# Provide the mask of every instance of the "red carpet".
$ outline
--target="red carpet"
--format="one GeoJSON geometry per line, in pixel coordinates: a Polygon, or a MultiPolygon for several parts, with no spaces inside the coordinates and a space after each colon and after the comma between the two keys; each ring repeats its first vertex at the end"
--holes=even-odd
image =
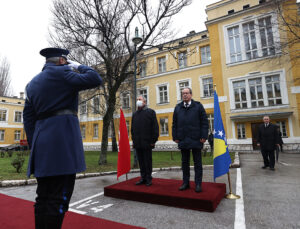
{"type": "MultiPolygon", "coordinates": [[[[0,195],[0,229],[34,229],[34,213],[33,202],[1,194],[0,195]]],[[[71,212],[67,212],[63,224],[62,229],[111,229],[143,229],[142,227],[138,227],[119,223],[111,221],[93,217],[79,214],[71,212]]]]}
{"type": "Polygon", "coordinates": [[[196,193],[194,190],[195,186],[194,182],[191,182],[191,188],[187,190],[183,191],[178,190],[183,181],[179,180],[166,179],[154,178],[152,181],[152,186],[148,187],[144,185],[138,186],[134,184],[141,178],[137,177],[132,179],[109,186],[104,188],[104,195],[106,196],[123,199],[163,205],[195,210],[213,212],[217,207],[221,200],[225,196],[226,190],[226,184],[220,183],[203,182],[202,187],[203,191],[200,193],[196,193]]]}

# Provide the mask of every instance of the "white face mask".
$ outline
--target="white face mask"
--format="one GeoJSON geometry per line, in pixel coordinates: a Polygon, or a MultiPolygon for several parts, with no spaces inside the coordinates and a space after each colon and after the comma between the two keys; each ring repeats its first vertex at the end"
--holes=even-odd
{"type": "Polygon", "coordinates": [[[139,100],[138,99],[136,103],[138,107],[142,107],[144,103],[142,102],[144,101],[139,100]]]}

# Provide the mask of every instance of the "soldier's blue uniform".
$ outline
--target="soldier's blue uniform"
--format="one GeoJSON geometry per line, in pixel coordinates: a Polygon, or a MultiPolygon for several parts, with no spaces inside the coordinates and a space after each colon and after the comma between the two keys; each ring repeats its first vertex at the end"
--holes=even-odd
{"type": "MultiPolygon", "coordinates": [[[[67,65],[58,65],[54,63],[47,62],[40,73],[29,82],[26,88],[26,99],[23,113],[24,125],[28,142],[31,148],[31,152],[28,167],[28,176],[34,174],[38,181],[37,196],[35,207],[36,216],[41,215],[36,220],[36,224],[40,225],[39,228],[43,228],[42,224],[48,224],[45,214],[53,216],[49,221],[55,221],[53,217],[57,215],[61,214],[61,223],[63,218],[64,212],[68,209],[68,205],[74,188],[75,174],[85,170],[85,164],[82,140],[77,112],[78,108],[78,93],[79,91],[99,86],[103,82],[97,72],[88,66],[80,65],[78,68],[79,73],[75,72],[67,65]],[[50,203],[54,203],[52,207],[44,203],[50,203]],[[55,200],[49,200],[53,195],[55,200]],[[52,188],[54,193],[50,194],[52,188]],[[56,190],[58,186],[60,190],[56,190]]],[[[68,50],[53,48],[41,50],[41,54],[47,58],[54,57],[66,57],[68,50]]]]}

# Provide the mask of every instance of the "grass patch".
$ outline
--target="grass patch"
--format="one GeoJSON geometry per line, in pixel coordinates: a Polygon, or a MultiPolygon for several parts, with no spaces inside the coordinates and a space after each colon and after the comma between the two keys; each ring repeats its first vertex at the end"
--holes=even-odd
{"type": "MultiPolygon", "coordinates": [[[[86,173],[98,172],[115,171],[117,170],[117,152],[107,152],[107,164],[99,166],[98,163],[99,155],[99,151],[86,151],[85,153],[86,167],[87,165],[86,173]]],[[[29,156],[27,151],[24,155],[25,161],[21,173],[17,173],[15,168],[11,164],[12,160],[14,160],[17,156],[17,152],[14,152],[11,158],[6,155],[0,159],[0,180],[12,180],[27,179],[26,174],[29,156]]],[[[157,168],[177,166],[181,166],[181,156],[180,152],[177,151],[173,152],[153,152],[152,156],[153,164],[153,168],[157,168]]],[[[213,165],[213,156],[207,155],[202,157],[202,161],[203,165],[213,165]]],[[[133,165],[133,152],[131,155],[131,165],[133,165]]],[[[232,160],[234,160],[234,153],[230,153],[232,160]]],[[[193,165],[192,158],[191,154],[191,165],[193,165]]]]}

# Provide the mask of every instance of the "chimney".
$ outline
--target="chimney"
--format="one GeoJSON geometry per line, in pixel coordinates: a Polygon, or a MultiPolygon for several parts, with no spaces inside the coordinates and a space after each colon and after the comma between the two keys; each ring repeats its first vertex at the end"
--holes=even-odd
{"type": "Polygon", "coordinates": [[[20,92],[20,99],[24,99],[24,92],[20,92]]]}

